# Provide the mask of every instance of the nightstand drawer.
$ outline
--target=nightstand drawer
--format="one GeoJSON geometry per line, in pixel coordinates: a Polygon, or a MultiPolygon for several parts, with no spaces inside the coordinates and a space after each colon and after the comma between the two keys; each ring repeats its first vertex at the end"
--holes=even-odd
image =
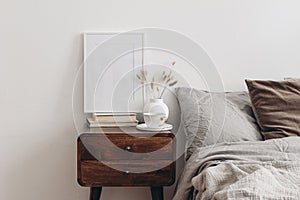
{"type": "Polygon", "coordinates": [[[128,135],[119,136],[111,134],[107,135],[104,134],[100,135],[82,135],[79,140],[80,160],[100,160],[104,161],[123,160],[172,160],[174,157],[174,149],[175,147],[174,138],[170,137],[132,137],[128,135]]]}
{"type": "Polygon", "coordinates": [[[175,180],[175,163],[172,163],[172,161],[161,161],[157,162],[153,161],[148,161],[112,162],[106,163],[110,166],[108,166],[98,161],[89,160],[82,162],[80,167],[81,171],[80,176],[78,180],[79,184],[83,186],[133,186],[131,185],[140,186],[151,186],[172,185],[175,180]],[[141,170],[145,173],[133,173],[141,170]],[[118,169],[122,168],[122,171],[114,169],[116,168],[118,169]],[[149,170],[149,172],[146,171],[149,170]]]}
{"type": "Polygon", "coordinates": [[[100,130],[91,129],[90,132],[81,134],[78,138],[77,143],[77,178],[79,185],[87,187],[91,187],[90,199],[99,199],[99,195],[103,186],[150,186],[153,199],[161,199],[163,190],[162,187],[171,185],[175,182],[176,164],[176,137],[169,131],[162,131],[158,133],[148,132],[142,132],[133,127],[125,128],[104,128],[100,130]]]}

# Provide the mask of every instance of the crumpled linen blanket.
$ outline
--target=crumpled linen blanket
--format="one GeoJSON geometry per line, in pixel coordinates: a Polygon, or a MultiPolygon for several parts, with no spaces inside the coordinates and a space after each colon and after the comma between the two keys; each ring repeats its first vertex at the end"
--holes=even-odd
{"type": "Polygon", "coordinates": [[[286,138],[263,141],[248,142],[226,143],[219,144],[212,146],[197,149],[187,162],[184,170],[179,180],[176,192],[173,199],[176,200],[193,199],[200,200],[208,200],[212,199],[217,200],[235,199],[256,200],[256,199],[289,200],[300,199],[300,137],[290,137],[286,138]]]}

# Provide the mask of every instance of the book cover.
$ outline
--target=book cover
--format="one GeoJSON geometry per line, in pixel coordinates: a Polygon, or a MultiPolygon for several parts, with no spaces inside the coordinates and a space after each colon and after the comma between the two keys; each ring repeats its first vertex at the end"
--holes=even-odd
{"type": "Polygon", "coordinates": [[[89,126],[89,127],[93,128],[94,127],[121,127],[132,126],[136,126],[138,123],[137,119],[135,122],[104,122],[102,123],[98,121],[96,121],[92,118],[87,118],[87,122],[89,126]]]}

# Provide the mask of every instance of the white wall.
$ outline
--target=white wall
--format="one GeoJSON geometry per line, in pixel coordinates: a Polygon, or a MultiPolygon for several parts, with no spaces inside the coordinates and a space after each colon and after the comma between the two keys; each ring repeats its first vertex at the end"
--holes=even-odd
{"type": "MultiPolygon", "coordinates": [[[[1,113],[0,126],[0,200],[15,200],[19,199],[30,200],[40,199],[47,200],[59,199],[63,200],[88,199],[88,190],[78,186],[76,182],[76,133],[72,119],[71,98],[73,81],[77,70],[82,61],[82,42],[81,33],[88,30],[107,31],[129,30],[142,27],[161,27],[179,31],[189,36],[202,45],[214,61],[222,76],[226,90],[236,90],[245,89],[243,78],[267,78],[280,79],[286,76],[300,77],[300,55],[300,2],[296,0],[197,0],[190,1],[160,0],[118,0],[50,0],[0,0],[0,109],[1,113]]],[[[150,199],[150,192],[146,189],[106,188],[103,192],[103,200],[132,199],[150,199]]]]}

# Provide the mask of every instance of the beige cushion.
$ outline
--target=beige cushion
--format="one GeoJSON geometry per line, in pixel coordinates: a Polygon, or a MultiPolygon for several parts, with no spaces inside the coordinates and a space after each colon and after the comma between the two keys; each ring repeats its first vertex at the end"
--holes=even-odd
{"type": "Polygon", "coordinates": [[[300,136],[300,80],[288,81],[289,80],[282,81],[260,80],[245,80],[248,87],[249,93],[253,108],[257,121],[261,129],[265,139],[280,138],[290,136],[300,136]]]}

